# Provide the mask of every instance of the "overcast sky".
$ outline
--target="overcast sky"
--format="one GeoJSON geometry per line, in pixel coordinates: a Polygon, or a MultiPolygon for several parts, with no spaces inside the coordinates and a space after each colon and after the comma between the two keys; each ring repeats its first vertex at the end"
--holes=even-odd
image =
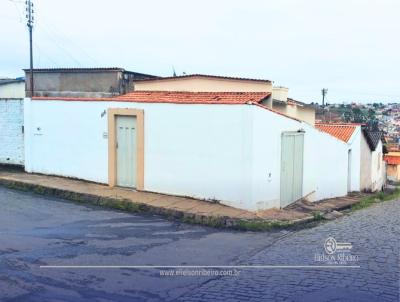
{"type": "MultiPolygon", "coordinates": [[[[371,101],[400,101],[400,0],[250,0],[112,0],[33,0],[35,8],[34,51],[35,67],[122,67],[128,70],[170,77],[173,66],[177,73],[200,73],[270,79],[277,85],[290,87],[289,94],[292,98],[308,102],[321,100],[321,88],[329,88],[327,102],[371,101]]],[[[29,66],[28,41],[24,10],[24,0],[0,0],[0,76],[23,76],[21,69],[29,66]]]]}

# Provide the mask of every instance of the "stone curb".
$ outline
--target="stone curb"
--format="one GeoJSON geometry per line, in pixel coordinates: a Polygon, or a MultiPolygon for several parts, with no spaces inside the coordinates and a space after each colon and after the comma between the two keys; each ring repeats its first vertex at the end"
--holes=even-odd
{"type": "Polygon", "coordinates": [[[40,195],[51,196],[77,202],[115,209],[133,213],[150,213],[160,215],[173,220],[180,220],[186,223],[203,225],[218,228],[226,228],[245,231],[263,231],[275,229],[285,229],[302,226],[315,220],[312,216],[299,219],[285,221],[279,220],[270,220],[257,218],[253,219],[248,219],[236,218],[225,216],[211,216],[199,214],[188,213],[183,211],[153,206],[144,203],[134,202],[128,199],[115,197],[103,197],[98,195],[86,193],[81,193],[69,190],[48,187],[41,185],[18,181],[0,178],[0,184],[2,186],[27,192],[33,192],[40,195]]]}

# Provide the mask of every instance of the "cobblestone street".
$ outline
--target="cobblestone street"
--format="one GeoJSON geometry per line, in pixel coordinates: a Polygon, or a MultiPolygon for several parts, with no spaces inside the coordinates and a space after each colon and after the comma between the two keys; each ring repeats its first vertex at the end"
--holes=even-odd
{"type": "Polygon", "coordinates": [[[262,249],[245,262],[250,265],[316,265],[314,255],[322,252],[324,240],[331,235],[339,240],[353,243],[352,255],[358,255],[359,260],[353,264],[358,264],[361,268],[347,269],[258,269],[243,270],[239,278],[225,278],[206,283],[201,287],[182,298],[182,301],[206,301],[212,299],[230,301],[241,301],[245,296],[250,297],[249,301],[260,301],[260,299],[275,301],[399,301],[399,288],[400,272],[399,268],[400,202],[391,202],[357,212],[336,221],[323,224],[315,228],[299,231],[279,240],[270,247],[262,249]]]}
{"type": "Polygon", "coordinates": [[[93,207],[11,190],[0,187],[0,232],[1,236],[0,257],[0,301],[223,301],[399,301],[400,270],[399,266],[400,202],[396,201],[383,203],[345,216],[336,220],[323,223],[313,228],[294,231],[277,231],[264,233],[236,232],[190,225],[169,221],[153,215],[135,215],[93,207]],[[79,266],[106,265],[124,266],[135,265],[184,266],[226,266],[247,265],[251,268],[238,268],[238,276],[160,276],[161,268],[144,269],[98,268],[40,268],[47,265],[75,265],[79,266]],[[318,268],[309,266],[330,264],[317,256],[324,255],[324,241],[331,236],[341,243],[351,243],[353,247],[347,254],[355,257],[342,263],[345,267],[318,268]],[[307,266],[294,268],[286,266],[307,266]]]}

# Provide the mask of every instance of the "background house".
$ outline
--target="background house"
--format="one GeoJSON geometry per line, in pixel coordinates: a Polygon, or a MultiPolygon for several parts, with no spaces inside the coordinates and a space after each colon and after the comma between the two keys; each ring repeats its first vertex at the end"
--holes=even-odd
{"type": "Polygon", "coordinates": [[[288,98],[288,88],[277,86],[274,87],[272,81],[259,79],[242,78],[210,75],[194,74],[190,75],[139,80],[134,81],[134,91],[178,91],[201,92],[267,92],[272,94],[262,103],[267,107],[283,113],[287,115],[306,122],[311,125],[315,125],[315,110],[314,106],[293,100],[288,98]]]}
{"type": "Polygon", "coordinates": [[[0,78],[0,98],[3,99],[23,99],[25,96],[25,81],[23,77],[19,77],[21,78],[10,79],[12,78],[0,78]]]}
{"type": "Polygon", "coordinates": [[[383,145],[382,141],[383,137],[383,133],[378,131],[372,131],[368,129],[364,128],[362,131],[361,144],[361,175],[360,190],[362,191],[375,192],[383,189],[385,185],[386,181],[386,165],[383,159],[383,145]]]}
{"type": "Polygon", "coordinates": [[[279,86],[277,87],[273,87],[272,96],[271,108],[278,111],[290,116],[297,118],[312,125],[315,125],[315,116],[316,114],[314,105],[304,103],[293,99],[288,97],[289,88],[279,86]]]}
{"type": "Polygon", "coordinates": [[[360,124],[326,123],[317,123],[316,127],[322,131],[326,132],[348,144],[348,154],[349,178],[348,191],[365,191],[374,192],[382,189],[386,181],[386,167],[383,161],[383,153],[382,132],[371,131],[365,128],[360,124]]]}
{"type": "MultiPolygon", "coordinates": [[[[348,192],[360,191],[361,160],[361,125],[357,124],[343,124],[317,123],[316,128],[329,134],[333,136],[346,143],[348,148],[347,149],[348,154],[347,158],[348,172],[347,181],[348,183],[347,188],[348,192]]],[[[324,152],[328,149],[324,148],[319,151],[324,152]]]]}
{"type": "Polygon", "coordinates": [[[220,200],[224,204],[253,211],[275,207],[283,207],[303,197],[311,201],[346,195],[348,170],[347,166],[348,146],[344,142],[318,130],[306,123],[269,108],[262,104],[272,96],[267,92],[186,92],[136,91],[112,98],[37,98],[25,101],[25,121],[26,125],[25,146],[25,171],[73,177],[111,185],[118,185],[142,190],[220,200]]]}
{"type": "Polygon", "coordinates": [[[272,93],[272,81],[268,80],[221,76],[197,74],[192,74],[190,75],[168,77],[160,77],[158,78],[138,80],[134,81],[134,89],[141,91],[177,91],[200,92],[267,92],[272,93]]]}
{"type": "Polygon", "coordinates": [[[0,81],[0,164],[24,165],[24,141],[23,104],[23,99],[25,95],[25,87],[24,78],[8,79],[10,78],[2,78],[0,81]]]}
{"type": "Polygon", "coordinates": [[[400,181],[400,152],[389,152],[384,158],[387,164],[387,174],[388,180],[398,182],[400,181]]]}
{"type": "MultiPolygon", "coordinates": [[[[136,72],[128,71],[122,68],[50,68],[46,69],[34,69],[34,80],[35,96],[53,96],[76,97],[108,97],[123,94],[133,90],[133,81],[140,79],[158,78],[155,76],[136,72]]],[[[26,88],[26,95],[29,96],[30,92],[30,70],[25,68],[26,88]]]]}

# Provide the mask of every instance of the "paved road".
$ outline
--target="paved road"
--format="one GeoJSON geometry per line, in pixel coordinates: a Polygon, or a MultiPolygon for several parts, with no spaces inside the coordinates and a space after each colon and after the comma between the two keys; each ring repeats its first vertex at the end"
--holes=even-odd
{"type": "MultiPolygon", "coordinates": [[[[218,231],[214,229],[171,222],[153,215],[135,215],[86,206],[6,189],[0,187],[0,301],[178,301],[374,301],[399,301],[400,270],[399,266],[400,202],[388,202],[312,228],[290,232],[284,231],[265,233],[218,231]],[[71,268],[53,269],[39,267],[46,265],[248,265],[252,268],[232,270],[234,276],[209,276],[216,270],[184,269],[180,270],[140,269],[71,268]],[[355,265],[361,268],[338,268],[336,263],[330,263],[334,268],[255,268],[258,265],[328,265],[321,256],[324,252],[324,240],[331,235],[339,242],[349,242],[354,245],[350,252],[334,253],[335,258],[340,254],[347,256],[342,265],[355,265]],[[173,274],[204,274],[201,276],[159,276],[173,274]]],[[[220,274],[229,272],[219,269],[220,274]]]]}

